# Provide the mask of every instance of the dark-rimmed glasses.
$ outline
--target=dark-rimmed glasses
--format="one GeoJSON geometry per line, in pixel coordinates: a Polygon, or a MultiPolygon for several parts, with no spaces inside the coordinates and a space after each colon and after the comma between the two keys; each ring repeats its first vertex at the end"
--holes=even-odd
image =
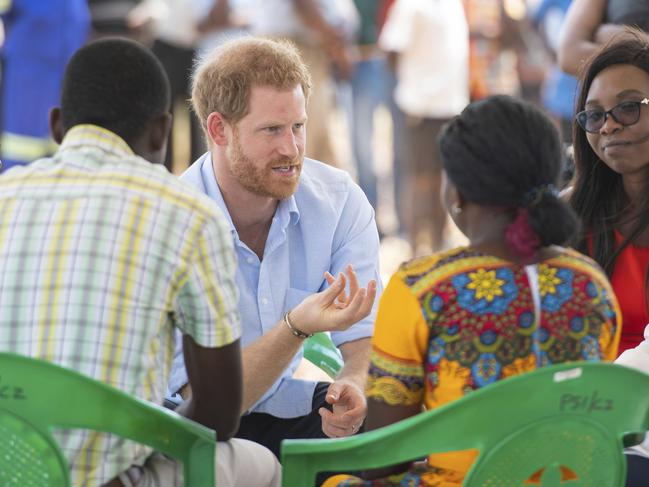
{"type": "Polygon", "coordinates": [[[645,98],[640,101],[625,101],[620,103],[607,111],[601,108],[587,109],[576,114],[576,120],[583,130],[590,133],[598,133],[604,125],[609,115],[618,123],[623,126],[630,126],[638,122],[640,117],[641,105],[649,105],[649,99],[645,98]]]}

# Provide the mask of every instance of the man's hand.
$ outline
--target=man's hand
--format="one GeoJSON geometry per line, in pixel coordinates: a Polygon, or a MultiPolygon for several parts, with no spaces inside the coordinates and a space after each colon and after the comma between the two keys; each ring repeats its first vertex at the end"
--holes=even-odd
{"type": "Polygon", "coordinates": [[[308,297],[292,310],[290,314],[291,321],[297,329],[310,334],[325,331],[343,331],[367,316],[371,311],[376,293],[376,284],[375,280],[370,280],[366,288],[361,288],[352,266],[348,265],[344,274],[340,273],[336,279],[328,273],[324,274],[331,286],[326,290],[308,297]],[[347,280],[349,280],[349,294],[345,289],[347,280]]]}
{"type": "Polygon", "coordinates": [[[336,381],[329,386],[325,401],[333,406],[333,412],[323,407],[319,411],[322,421],[322,430],[329,437],[333,438],[349,436],[357,433],[364,421],[367,411],[367,403],[363,391],[353,382],[342,379],[336,381]]]}
{"type": "Polygon", "coordinates": [[[336,69],[335,74],[341,79],[349,79],[353,73],[354,66],[358,59],[359,55],[355,47],[346,42],[345,38],[341,37],[338,39],[332,40],[324,43],[324,49],[333,65],[336,69]]]}

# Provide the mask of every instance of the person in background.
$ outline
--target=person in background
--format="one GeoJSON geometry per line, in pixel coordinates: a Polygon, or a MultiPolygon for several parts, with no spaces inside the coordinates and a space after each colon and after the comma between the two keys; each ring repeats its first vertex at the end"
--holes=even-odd
{"type": "Polygon", "coordinates": [[[163,0],[87,0],[91,18],[91,39],[96,39],[115,36],[129,38],[150,47],[153,41],[153,27],[158,18],[164,13],[160,10],[163,0]]]}
{"type": "MultiPolygon", "coordinates": [[[[395,76],[389,66],[384,52],[378,46],[380,2],[373,0],[354,0],[360,19],[360,27],[357,39],[358,59],[354,65],[351,78],[352,98],[352,118],[351,122],[352,146],[356,163],[359,185],[366,195],[371,205],[378,211],[378,185],[374,149],[376,134],[374,120],[378,107],[383,106],[390,112],[392,124],[393,180],[396,187],[399,183],[402,166],[402,146],[401,127],[403,123],[402,115],[394,101],[395,76]]],[[[395,194],[399,193],[395,186],[395,194]]]]}
{"type": "Polygon", "coordinates": [[[205,36],[215,31],[219,31],[231,26],[230,16],[232,0],[158,0],[165,13],[155,25],[155,40],[152,47],[154,53],[162,63],[169,77],[172,93],[174,118],[188,118],[188,158],[177,163],[178,168],[174,168],[174,151],[178,153],[174,146],[174,127],[170,136],[168,150],[165,160],[165,165],[171,172],[184,170],[190,163],[204,153],[206,147],[199,121],[191,110],[188,101],[191,95],[190,80],[191,74],[198,49],[205,36]]]}
{"type": "Polygon", "coordinates": [[[608,42],[617,34],[623,32],[625,25],[638,27],[645,32],[649,31],[649,3],[645,0],[574,0],[568,11],[566,19],[561,32],[558,56],[560,67],[568,74],[577,75],[587,60],[602,46],[608,42]]]}
{"type": "Polygon", "coordinates": [[[405,144],[407,151],[403,158],[405,162],[400,201],[406,221],[402,222],[416,256],[444,247],[447,216],[439,200],[441,177],[441,162],[438,157],[437,138],[442,125],[464,108],[469,101],[468,40],[468,30],[461,0],[397,0],[390,9],[379,42],[380,47],[387,52],[396,71],[397,83],[394,95],[396,103],[405,115],[405,144]]]}
{"type": "MultiPolygon", "coordinates": [[[[91,43],[76,52],[65,70],[60,107],[51,111],[51,134],[60,147],[53,156],[9,171],[0,178],[0,207],[2,211],[0,270],[2,289],[0,296],[0,350],[58,363],[148,402],[162,404],[171,365],[175,330],[181,330],[194,396],[178,412],[217,431],[216,485],[279,487],[280,465],[268,450],[251,442],[230,439],[238,426],[242,396],[240,334],[233,248],[225,218],[214,203],[171,175],[162,166],[171,119],[169,83],[160,62],[144,47],[124,39],[109,39],[91,43]]],[[[151,449],[110,434],[78,430],[53,433],[68,461],[73,485],[116,487],[177,487],[182,466],[151,449]]]]}
{"type": "MultiPolygon", "coordinates": [[[[541,100],[544,107],[551,115],[559,128],[563,143],[569,145],[572,141],[572,129],[574,117],[574,108],[577,89],[577,80],[572,76],[563,72],[555,60],[550,68],[543,85],[541,100]]],[[[537,29],[541,32],[549,51],[556,57],[561,28],[572,0],[543,0],[532,15],[532,20],[537,29]]]]}
{"type": "MultiPolygon", "coordinates": [[[[192,83],[192,103],[208,139],[209,150],[180,177],[214,200],[225,214],[237,255],[237,285],[240,293],[239,308],[243,323],[244,413],[236,436],[264,444],[279,457],[280,443],[284,438],[314,438],[348,436],[358,432],[364,421],[366,408],[364,392],[373,319],[373,304],[378,285],[378,236],[373,211],[362,191],[345,172],[305,157],[306,107],[311,89],[309,73],[293,44],[248,36],[220,45],[197,64],[192,83]],[[333,383],[302,380],[292,377],[299,363],[304,338],[321,331],[330,331],[332,340],[341,352],[345,365],[333,383]],[[349,296],[336,304],[342,307],[330,321],[305,313],[301,303],[323,304],[317,293],[330,285],[341,290],[346,280],[350,281],[349,296]]],[[[170,390],[188,398],[187,376],[181,350],[177,348],[170,390]]],[[[325,306],[319,314],[330,315],[325,306]]]]}
{"type": "Polygon", "coordinates": [[[0,157],[4,163],[1,169],[6,170],[17,165],[22,165],[55,152],[56,146],[49,134],[48,111],[58,103],[65,65],[74,52],[85,43],[88,35],[90,18],[85,0],[14,0],[0,2],[0,18],[4,27],[5,39],[0,52],[2,65],[0,104],[0,157]]]}
{"type": "Polygon", "coordinates": [[[603,48],[585,65],[580,81],[574,137],[574,155],[576,170],[570,201],[584,225],[576,247],[594,258],[607,272],[620,302],[623,318],[620,352],[638,345],[643,340],[643,330],[649,319],[649,201],[646,196],[649,189],[649,56],[649,39],[643,31],[627,30],[603,48]]]}
{"type": "MultiPolygon", "coordinates": [[[[531,104],[506,96],[494,96],[471,104],[445,127],[440,137],[440,150],[445,172],[443,200],[458,228],[468,237],[469,245],[406,262],[392,277],[381,298],[372,343],[372,354],[366,393],[368,400],[367,430],[373,430],[441,406],[499,380],[558,363],[583,360],[614,360],[620,336],[620,315],[615,296],[604,272],[592,259],[561,245],[571,240],[578,226],[575,212],[559,198],[555,187],[561,172],[561,143],[552,121],[531,104]]],[[[331,477],[324,486],[459,486],[478,453],[474,450],[431,455],[427,462],[393,466],[363,473],[363,478],[331,477]]]]}
{"type": "Polygon", "coordinates": [[[521,91],[520,79],[517,67],[518,61],[516,54],[516,48],[520,43],[516,21],[504,10],[504,0],[463,0],[469,31],[470,39],[469,54],[470,92],[471,100],[475,100],[496,94],[520,95],[521,91]]]}
{"type": "Polygon", "coordinates": [[[307,136],[307,156],[337,167],[342,166],[336,155],[329,129],[332,112],[335,108],[335,76],[345,79],[349,78],[353,64],[353,53],[351,40],[358,25],[358,18],[352,0],[257,0],[251,20],[251,33],[256,36],[290,39],[298,48],[302,58],[308,67],[312,77],[313,91],[307,110],[309,118],[309,130],[307,136]]]}

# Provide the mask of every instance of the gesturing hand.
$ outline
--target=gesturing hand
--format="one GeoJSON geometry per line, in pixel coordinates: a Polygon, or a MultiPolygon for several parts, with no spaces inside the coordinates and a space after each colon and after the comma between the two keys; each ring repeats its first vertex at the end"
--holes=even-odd
{"type": "Polygon", "coordinates": [[[376,293],[376,283],[373,279],[369,281],[366,288],[360,287],[355,273],[352,266],[348,265],[344,274],[340,273],[336,279],[328,272],[324,274],[330,286],[324,291],[309,296],[290,312],[291,321],[297,329],[309,334],[324,331],[343,331],[370,314],[376,293]],[[349,283],[349,294],[345,290],[347,279],[349,283]]]}
{"type": "Polygon", "coordinates": [[[357,433],[365,418],[367,411],[367,403],[362,390],[353,382],[342,379],[335,382],[330,385],[326,395],[326,402],[333,405],[333,412],[323,407],[318,410],[322,420],[322,430],[327,436],[332,438],[349,436],[357,433]]]}

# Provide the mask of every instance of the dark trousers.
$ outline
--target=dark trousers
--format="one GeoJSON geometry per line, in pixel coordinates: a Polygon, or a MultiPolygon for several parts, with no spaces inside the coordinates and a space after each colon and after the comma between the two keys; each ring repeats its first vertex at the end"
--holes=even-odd
{"type": "Polygon", "coordinates": [[[294,418],[280,418],[264,413],[253,413],[243,416],[240,421],[240,425],[235,437],[249,440],[263,445],[273,452],[280,459],[280,442],[285,439],[298,439],[327,438],[322,430],[321,419],[318,411],[321,407],[332,408],[325,400],[326,393],[330,384],[325,382],[316,384],[312,404],[312,411],[305,416],[294,418]]]}
{"type": "MultiPolygon", "coordinates": [[[[263,445],[270,450],[280,459],[280,449],[281,441],[285,439],[302,439],[327,438],[322,429],[321,417],[318,412],[322,406],[330,410],[333,408],[325,401],[326,393],[331,383],[321,382],[316,385],[313,397],[311,412],[305,416],[286,419],[263,413],[253,413],[246,415],[241,418],[239,429],[235,437],[249,440],[263,445]]],[[[317,475],[315,485],[320,486],[329,477],[337,472],[322,472],[317,475]]]]}
{"type": "Polygon", "coordinates": [[[644,457],[637,455],[629,455],[625,455],[627,462],[627,477],[625,487],[649,487],[649,458],[644,457]]]}

